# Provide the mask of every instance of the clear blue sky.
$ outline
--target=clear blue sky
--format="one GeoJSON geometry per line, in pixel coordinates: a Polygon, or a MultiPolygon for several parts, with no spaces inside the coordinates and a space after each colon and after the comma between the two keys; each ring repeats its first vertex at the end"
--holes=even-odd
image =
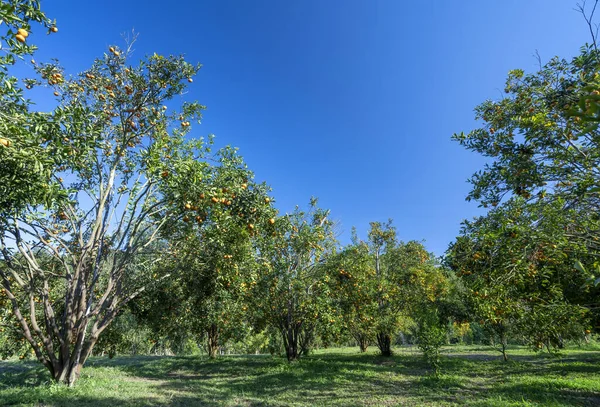
{"type": "Polygon", "coordinates": [[[141,34],[135,48],[138,59],[151,52],[185,54],[190,62],[201,62],[203,67],[187,95],[208,106],[202,125],[194,127],[193,134],[199,136],[214,133],[218,145],[236,145],[259,179],[272,185],[279,209],[290,212],[296,204],[305,205],[313,194],[341,222],[344,242],[348,240],[350,228],[355,224],[363,237],[370,221],[393,218],[403,240],[424,239],[428,248],[441,255],[458,232],[461,220],[482,213],[475,203],[466,203],[467,178],[483,164],[482,158],[463,150],[449,139],[454,132],[467,131],[475,126],[472,109],[487,98],[499,98],[508,69],[536,70],[535,50],[546,61],[555,55],[572,57],[589,38],[583,19],[574,9],[576,0],[463,0],[459,1],[341,0],[283,1],[279,0],[143,1],[122,0],[46,1],[41,2],[48,15],[57,19],[59,34],[31,37],[42,48],[35,59],[43,60],[55,55],[72,73],[85,69],[112,44],[122,44],[121,33],[134,29],[141,34]]]}

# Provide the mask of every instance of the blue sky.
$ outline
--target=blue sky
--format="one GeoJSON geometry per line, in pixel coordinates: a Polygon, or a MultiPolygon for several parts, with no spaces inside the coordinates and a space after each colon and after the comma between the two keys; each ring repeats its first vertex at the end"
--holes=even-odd
{"type": "Polygon", "coordinates": [[[259,179],[272,185],[279,209],[290,212],[296,204],[305,205],[311,196],[319,197],[321,206],[331,209],[333,217],[341,222],[341,241],[347,242],[353,224],[364,237],[370,221],[393,218],[401,239],[424,240],[429,249],[441,255],[458,232],[462,220],[483,213],[475,203],[465,202],[469,176],[483,165],[483,160],[450,140],[451,134],[474,128],[473,108],[486,99],[500,97],[507,71],[518,67],[530,72],[537,68],[536,49],[544,62],[556,55],[572,57],[589,38],[584,21],[574,9],[576,0],[464,0],[460,1],[340,0],[281,1],[277,0],[147,1],[120,0],[46,1],[41,2],[48,16],[57,19],[59,33],[48,37],[34,31],[32,39],[41,47],[36,59],[41,61],[57,56],[71,74],[83,70],[112,44],[123,45],[121,34],[134,29],[141,34],[135,47],[137,59],[149,53],[185,54],[189,61],[204,64],[185,98],[195,99],[208,106],[202,125],[192,129],[195,136],[215,133],[217,145],[236,145],[259,179]]]}

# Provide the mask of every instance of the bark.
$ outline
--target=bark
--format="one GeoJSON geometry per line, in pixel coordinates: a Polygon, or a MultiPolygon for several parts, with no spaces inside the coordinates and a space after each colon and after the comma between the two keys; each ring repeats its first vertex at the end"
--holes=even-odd
{"type": "Polygon", "coordinates": [[[301,328],[301,324],[297,323],[290,325],[284,324],[281,331],[285,350],[287,359],[290,362],[296,361],[300,357],[299,346],[299,333],[301,328]]]}
{"type": "Polygon", "coordinates": [[[379,332],[377,335],[377,344],[380,351],[381,355],[387,357],[392,356],[391,343],[391,335],[388,333],[383,332],[379,332]]]}
{"type": "Polygon", "coordinates": [[[508,357],[506,352],[508,344],[508,340],[506,335],[504,332],[501,337],[501,350],[503,357],[503,361],[508,361],[508,357]]]}
{"type": "Polygon", "coordinates": [[[368,336],[362,333],[354,332],[354,337],[357,342],[360,349],[360,352],[363,353],[367,351],[369,345],[369,341],[368,336]]]}
{"type": "Polygon", "coordinates": [[[212,324],[208,329],[207,336],[207,347],[210,359],[216,359],[217,353],[219,346],[219,341],[218,343],[219,335],[218,328],[216,324],[212,324]]]}
{"type": "Polygon", "coordinates": [[[314,340],[314,333],[313,329],[308,329],[304,328],[298,332],[299,342],[300,356],[308,356],[312,348],[314,340]]]}

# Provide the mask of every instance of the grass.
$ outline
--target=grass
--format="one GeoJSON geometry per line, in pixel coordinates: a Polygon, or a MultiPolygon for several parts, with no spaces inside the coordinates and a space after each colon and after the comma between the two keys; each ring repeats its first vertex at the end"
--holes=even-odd
{"type": "Polygon", "coordinates": [[[226,356],[214,361],[201,357],[155,357],[147,356],[91,359],[80,380],[74,389],[49,383],[47,373],[34,362],[0,361],[0,405],[39,406],[254,406],[503,406],[600,406],[600,351],[593,347],[567,350],[559,357],[535,354],[523,349],[513,350],[511,360],[506,363],[501,361],[498,353],[484,347],[464,347],[455,346],[444,349],[443,372],[439,378],[431,377],[416,350],[401,349],[392,358],[380,358],[374,351],[359,355],[357,348],[347,348],[322,350],[299,362],[291,364],[280,358],[262,355],[226,356]]]}

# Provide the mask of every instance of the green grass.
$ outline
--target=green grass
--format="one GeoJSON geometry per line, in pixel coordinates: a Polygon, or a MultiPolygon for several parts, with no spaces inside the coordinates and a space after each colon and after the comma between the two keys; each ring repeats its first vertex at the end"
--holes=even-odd
{"type": "Polygon", "coordinates": [[[428,371],[415,349],[399,350],[393,358],[380,358],[374,351],[360,355],[356,348],[322,350],[299,362],[290,364],[280,358],[268,356],[227,356],[212,362],[203,357],[121,357],[113,359],[95,358],[88,363],[79,382],[73,389],[50,383],[45,371],[33,362],[0,361],[0,405],[47,406],[238,406],[554,406],[600,406],[600,351],[594,347],[567,350],[559,357],[534,354],[524,349],[513,349],[510,362],[503,363],[497,353],[485,347],[454,346],[444,349],[443,372],[439,378],[428,376],[428,371]]]}

